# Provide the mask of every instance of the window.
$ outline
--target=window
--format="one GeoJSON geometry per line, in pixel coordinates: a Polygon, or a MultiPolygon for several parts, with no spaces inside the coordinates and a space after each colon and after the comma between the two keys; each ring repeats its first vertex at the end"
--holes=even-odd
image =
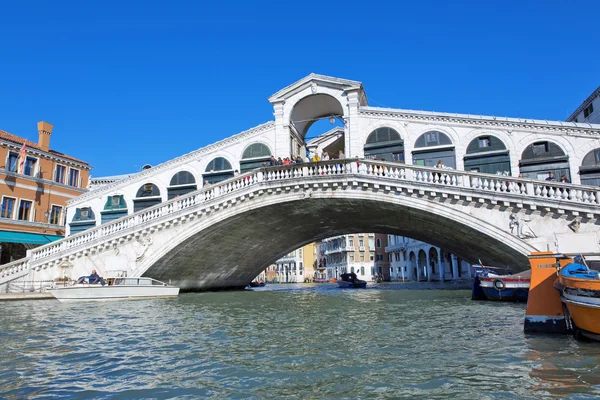
{"type": "Polygon", "coordinates": [[[4,197],[2,203],[1,217],[4,218],[13,218],[13,214],[14,206],[16,199],[8,197],[4,197]]]}
{"type": "Polygon", "coordinates": [[[362,267],[360,267],[360,274],[364,276],[365,275],[365,271],[364,266],[362,267]]]}
{"type": "Polygon", "coordinates": [[[353,238],[349,238],[349,246],[352,247],[354,246],[354,242],[353,238]]]}
{"type": "Polygon", "coordinates": [[[480,137],[479,140],[479,148],[485,148],[490,147],[490,138],[488,137],[480,137]]]}
{"type": "Polygon", "coordinates": [[[171,178],[170,185],[170,186],[183,185],[188,185],[195,184],[195,181],[196,182],[194,177],[190,172],[186,171],[181,171],[177,173],[171,178]]]}
{"type": "Polygon", "coordinates": [[[425,141],[428,143],[434,142],[438,142],[438,132],[434,131],[430,131],[425,134],[425,141]]]}
{"type": "Polygon", "coordinates": [[[66,167],[62,165],[57,165],[55,171],[54,177],[54,181],[60,183],[64,183],[65,181],[66,171],[66,167]]]}
{"type": "Polygon", "coordinates": [[[376,246],[377,248],[381,248],[381,239],[377,238],[376,241],[376,246]]]}
{"type": "Polygon", "coordinates": [[[32,205],[32,201],[26,200],[21,200],[18,212],[18,220],[22,220],[26,221],[30,220],[31,214],[32,205]]]}
{"type": "Polygon", "coordinates": [[[363,238],[359,238],[359,247],[362,247],[360,248],[364,247],[364,240],[363,238]]]}
{"type": "Polygon", "coordinates": [[[593,104],[591,103],[584,109],[583,114],[584,112],[584,118],[586,118],[591,114],[593,113],[593,104]]]}
{"type": "Polygon", "coordinates": [[[207,165],[205,171],[208,172],[227,170],[231,170],[232,169],[231,165],[225,158],[221,157],[218,157],[214,159],[207,165]]]}
{"type": "Polygon", "coordinates": [[[51,209],[50,218],[49,223],[52,224],[57,225],[61,225],[62,206],[53,205],[51,209]]]}
{"type": "Polygon", "coordinates": [[[364,262],[364,254],[362,251],[360,254],[360,261],[363,262],[364,262]]]}
{"type": "Polygon", "coordinates": [[[370,261],[374,261],[374,253],[370,253],[370,261]]]}
{"type": "Polygon", "coordinates": [[[373,249],[374,247],[374,241],[372,237],[371,237],[367,240],[369,240],[369,248],[373,249]]]}
{"type": "Polygon", "coordinates": [[[9,152],[6,168],[9,171],[13,172],[17,172],[18,153],[13,152],[9,152]]]}
{"type": "Polygon", "coordinates": [[[37,159],[32,157],[27,156],[25,162],[23,174],[29,176],[34,176],[37,162],[37,159]]]}
{"type": "Polygon", "coordinates": [[[404,162],[404,153],[392,153],[392,161],[397,162],[404,162]]]}
{"type": "Polygon", "coordinates": [[[355,254],[352,252],[350,253],[349,254],[349,258],[350,262],[354,262],[355,258],[355,254]]]}
{"type": "Polygon", "coordinates": [[[70,169],[69,181],[69,185],[72,186],[78,187],[79,181],[79,170],[75,169],[70,169]]]}
{"type": "Polygon", "coordinates": [[[538,143],[534,143],[532,146],[534,157],[537,156],[541,155],[548,152],[548,142],[542,142],[538,143]]]}
{"type": "Polygon", "coordinates": [[[596,150],[594,151],[596,164],[600,164],[600,150],[596,150]]]}
{"type": "Polygon", "coordinates": [[[88,207],[84,207],[86,208],[81,208],[80,212],[81,218],[89,218],[90,216],[90,208],[88,207]]]}

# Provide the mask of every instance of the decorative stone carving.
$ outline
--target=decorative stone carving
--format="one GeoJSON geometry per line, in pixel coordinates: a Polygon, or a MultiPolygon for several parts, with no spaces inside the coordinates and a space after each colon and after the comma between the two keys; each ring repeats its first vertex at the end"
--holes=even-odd
{"type": "Polygon", "coordinates": [[[148,249],[153,243],[153,239],[151,238],[143,239],[145,238],[138,238],[136,242],[134,245],[136,257],[136,262],[139,262],[144,259],[146,253],[148,249]]]}
{"type": "Polygon", "coordinates": [[[576,233],[579,231],[580,227],[581,227],[580,218],[576,218],[568,225],[571,230],[576,233]]]}
{"type": "Polygon", "coordinates": [[[519,214],[515,213],[511,213],[510,217],[509,227],[511,231],[511,234],[513,234],[519,238],[523,239],[530,238],[536,238],[537,236],[529,226],[527,222],[531,222],[531,219],[527,219],[519,214]]]}
{"type": "Polygon", "coordinates": [[[316,94],[318,89],[317,85],[314,83],[312,83],[311,86],[311,90],[312,94],[316,94]]]}

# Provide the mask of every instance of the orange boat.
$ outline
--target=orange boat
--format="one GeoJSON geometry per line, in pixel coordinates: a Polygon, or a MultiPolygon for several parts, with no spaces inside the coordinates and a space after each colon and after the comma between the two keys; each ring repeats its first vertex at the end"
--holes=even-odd
{"type": "Polygon", "coordinates": [[[554,287],[560,291],[562,303],[566,306],[575,336],[583,336],[600,341],[600,277],[597,271],[590,270],[583,260],[576,258],[576,261],[563,267],[558,274],[558,278],[555,282],[554,287]]]}
{"type": "Polygon", "coordinates": [[[334,278],[330,280],[330,283],[336,283],[337,281],[338,280],[334,278]]]}

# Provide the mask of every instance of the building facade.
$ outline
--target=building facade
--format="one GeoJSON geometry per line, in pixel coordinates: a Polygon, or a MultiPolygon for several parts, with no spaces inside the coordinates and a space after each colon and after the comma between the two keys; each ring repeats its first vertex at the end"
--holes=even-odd
{"type": "Polygon", "coordinates": [[[440,248],[427,243],[402,236],[388,235],[388,244],[385,250],[388,254],[390,262],[388,271],[391,280],[400,281],[444,281],[471,278],[471,265],[453,254],[440,248]]]}
{"type": "Polygon", "coordinates": [[[25,257],[27,250],[64,237],[65,231],[66,203],[85,192],[91,167],[86,162],[50,149],[50,141],[53,125],[46,122],[38,122],[38,142],[34,143],[21,137],[0,130],[0,160],[5,160],[0,166],[0,175],[4,183],[0,185],[1,201],[0,228],[1,264],[25,257]]]}
{"type": "Polygon", "coordinates": [[[315,244],[311,243],[289,253],[276,261],[274,268],[267,269],[265,275],[269,281],[277,283],[296,283],[313,282],[315,278],[315,270],[314,266],[315,256],[315,244]]]}
{"type": "Polygon", "coordinates": [[[342,273],[355,272],[359,279],[368,280],[374,280],[376,274],[375,271],[375,233],[359,233],[336,236],[322,240],[319,244],[318,259],[318,263],[325,272],[325,277],[327,280],[338,279],[342,273]]]}
{"type": "MultiPolygon", "coordinates": [[[[571,114],[571,116],[566,120],[569,122],[577,122],[595,124],[600,124],[600,86],[571,114]]],[[[597,186],[600,186],[600,149],[596,149],[593,151],[588,153],[584,158],[579,169],[579,177],[582,184],[597,186]]]]}

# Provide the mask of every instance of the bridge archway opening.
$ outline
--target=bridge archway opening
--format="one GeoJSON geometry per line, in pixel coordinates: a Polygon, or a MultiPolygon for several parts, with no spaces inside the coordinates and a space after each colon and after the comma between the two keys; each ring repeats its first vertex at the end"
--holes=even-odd
{"type": "Polygon", "coordinates": [[[579,172],[581,181],[581,184],[588,185],[596,186],[600,186],[600,148],[596,148],[588,153],[584,158],[582,164],[579,168],[579,172]]]}
{"type": "Polygon", "coordinates": [[[173,175],[167,188],[168,199],[170,200],[176,197],[184,195],[193,191],[197,190],[196,180],[193,174],[188,171],[179,171],[173,175]]]}
{"type": "Polygon", "coordinates": [[[333,158],[337,158],[339,151],[345,151],[344,119],[344,110],[341,103],[331,95],[325,94],[314,94],[303,98],[295,104],[290,113],[290,156],[310,156],[317,154],[321,155],[325,151],[333,158]]]}
{"type": "Polygon", "coordinates": [[[270,157],[272,153],[268,146],[262,143],[254,143],[249,145],[244,149],[240,162],[240,173],[244,173],[250,170],[262,167],[264,166],[263,163],[267,163],[270,161],[270,157]]]}
{"type": "Polygon", "coordinates": [[[568,156],[560,146],[550,141],[538,141],[527,146],[523,152],[519,164],[521,174],[525,178],[544,180],[550,176],[550,173],[553,173],[556,180],[559,180],[561,176],[565,175],[570,182],[571,180],[569,162],[568,156]]]}
{"type": "Polygon", "coordinates": [[[231,164],[228,160],[223,157],[216,157],[208,163],[202,176],[203,183],[213,184],[230,178],[234,176],[234,172],[233,168],[231,164]]]}
{"type": "Polygon", "coordinates": [[[404,142],[399,133],[395,129],[387,127],[380,127],[371,132],[367,138],[366,142],[363,149],[365,158],[395,162],[405,162],[404,147],[404,142]]]}
{"type": "Polygon", "coordinates": [[[464,159],[464,165],[465,171],[477,172],[493,174],[499,174],[510,175],[511,169],[509,151],[504,143],[498,137],[491,135],[482,135],[472,140],[468,145],[464,159]]]}
{"type": "Polygon", "coordinates": [[[444,166],[456,169],[456,161],[455,148],[453,143],[449,136],[442,132],[433,130],[424,133],[418,137],[415,143],[415,149],[412,153],[413,159],[413,165],[432,167],[435,167],[440,160],[444,166]]]}
{"type": "Polygon", "coordinates": [[[136,198],[133,199],[134,208],[134,212],[159,204],[162,202],[160,190],[157,186],[151,183],[145,183],[137,190],[136,194],[136,198]]]}

